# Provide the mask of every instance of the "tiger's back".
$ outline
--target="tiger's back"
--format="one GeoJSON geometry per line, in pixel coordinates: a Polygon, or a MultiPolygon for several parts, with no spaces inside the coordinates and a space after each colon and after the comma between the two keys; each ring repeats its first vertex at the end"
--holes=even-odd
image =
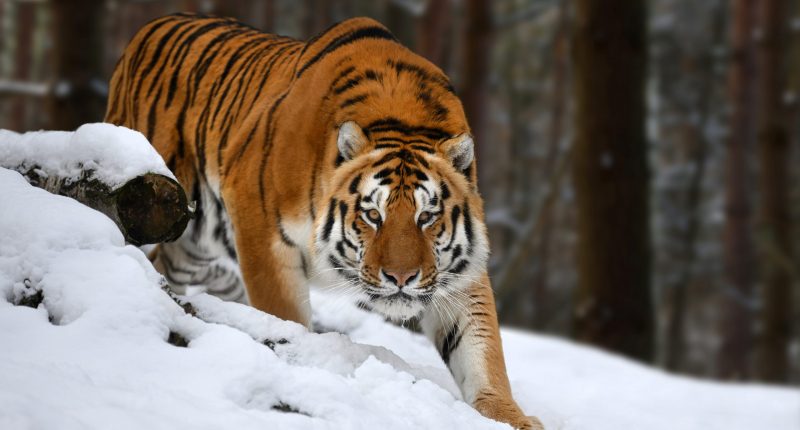
{"type": "Polygon", "coordinates": [[[176,14],[154,20],[138,32],[127,47],[112,76],[106,121],[142,131],[162,155],[169,168],[177,170],[187,191],[191,191],[195,183],[195,174],[218,180],[224,157],[241,139],[241,132],[248,122],[257,119],[251,114],[276,97],[292,81],[292,70],[305,43],[290,38],[263,33],[231,19],[213,18],[187,14],[176,14]]]}
{"type": "Polygon", "coordinates": [[[369,18],[355,18],[337,24],[307,42],[261,32],[230,19],[178,14],[154,20],[137,33],[125,51],[112,77],[106,121],[141,131],[150,140],[196,204],[198,215],[178,241],[160,245],[154,264],[174,284],[202,284],[225,299],[245,301],[279,317],[309,325],[308,282],[319,273],[327,270],[345,284],[364,286],[376,309],[399,315],[422,311],[422,325],[460,384],[464,398],[485,415],[525,429],[533,426],[511,397],[502,354],[493,296],[485,268],[488,249],[482,202],[477,191],[472,141],[463,108],[446,76],[437,67],[402,46],[384,26],[369,18]],[[400,296],[371,288],[387,282],[406,291],[400,296]],[[433,313],[432,301],[448,308],[445,317],[433,313]]]}

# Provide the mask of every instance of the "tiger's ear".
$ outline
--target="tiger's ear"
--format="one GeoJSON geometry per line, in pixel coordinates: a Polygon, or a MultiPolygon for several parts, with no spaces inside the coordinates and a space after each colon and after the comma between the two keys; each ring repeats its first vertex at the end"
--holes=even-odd
{"type": "Polygon", "coordinates": [[[349,160],[351,159],[364,148],[368,141],[360,126],[353,121],[344,122],[339,128],[337,143],[338,149],[341,156],[344,160],[349,160]]]}
{"type": "Polygon", "coordinates": [[[445,141],[441,144],[442,149],[453,165],[458,171],[463,171],[471,165],[474,157],[474,144],[472,136],[466,133],[458,135],[445,141]]]}

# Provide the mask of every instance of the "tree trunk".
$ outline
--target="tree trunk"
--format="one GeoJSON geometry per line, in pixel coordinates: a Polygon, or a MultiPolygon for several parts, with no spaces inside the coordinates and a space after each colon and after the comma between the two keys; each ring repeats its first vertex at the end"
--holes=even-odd
{"type": "MultiPolygon", "coordinates": [[[[30,81],[31,75],[30,71],[33,60],[33,49],[32,42],[35,29],[34,27],[37,4],[29,3],[18,3],[16,6],[16,42],[14,60],[14,79],[20,82],[30,81]]],[[[27,119],[27,97],[23,95],[18,95],[13,97],[12,102],[10,128],[19,131],[25,131],[29,125],[27,119]]]]}
{"type": "Polygon", "coordinates": [[[56,130],[73,130],[85,123],[101,121],[104,115],[106,100],[100,89],[107,79],[103,74],[101,56],[103,45],[102,21],[104,9],[102,0],[54,0],[52,4],[54,27],[54,71],[58,81],[53,95],[49,101],[49,128],[56,130]]]}
{"type": "Polygon", "coordinates": [[[731,127],[725,169],[725,222],[723,242],[724,283],[721,325],[722,340],[718,356],[718,376],[725,379],[743,379],[748,377],[751,353],[753,344],[751,307],[755,261],[750,233],[752,225],[748,183],[750,167],[748,161],[754,135],[754,98],[755,66],[752,47],[753,19],[755,13],[753,0],[735,0],[733,13],[732,58],[728,86],[731,108],[731,127]]]}
{"type": "Polygon", "coordinates": [[[488,120],[487,116],[489,99],[488,94],[491,55],[493,42],[492,13],[492,4],[487,0],[467,0],[466,7],[466,25],[464,29],[463,78],[460,86],[461,97],[466,115],[476,144],[476,155],[478,170],[478,179],[479,189],[489,190],[488,184],[492,183],[489,177],[492,171],[490,162],[493,149],[488,134],[488,120]]]}
{"type": "Polygon", "coordinates": [[[276,33],[276,15],[277,11],[276,7],[275,0],[265,0],[261,2],[263,9],[261,14],[262,20],[261,30],[268,33],[276,33]]]}
{"type": "Polygon", "coordinates": [[[575,338],[649,363],[653,357],[654,321],[652,308],[650,271],[651,259],[648,198],[649,182],[645,128],[645,84],[647,53],[645,1],[641,0],[577,0],[573,52],[575,68],[576,138],[573,169],[578,215],[578,259],[579,279],[573,321],[575,338]]]}
{"type": "Polygon", "coordinates": [[[323,31],[333,23],[333,9],[336,3],[331,0],[306,0],[304,3],[305,6],[304,25],[305,38],[310,38],[315,36],[323,31]]]}
{"type": "Polygon", "coordinates": [[[415,44],[417,40],[415,31],[416,29],[416,19],[407,6],[401,4],[403,1],[389,0],[384,0],[385,7],[384,12],[385,20],[385,24],[396,38],[404,45],[413,50],[417,50],[415,44]]]}
{"type": "Polygon", "coordinates": [[[259,17],[253,15],[253,2],[249,0],[215,0],[211,12],[211,14],[222,17],[227,17],[232,18],[250,25],[258,25],[259,21],[259,17]]]}
{"type": "MultiPolygon", "coordinates": [[[[708,18],[705,22],[709,27],[711,35],[703,50],[680,48],[677,60],[684,66],[679,69],[686,81],[696,83],[688,87],[667,87],[668,91],[683,93],[691,90],[690,105],[686,106],[678,136],[678,142],[685,157],[684,162],[693,166],[686,189],[679,191],[679,200],[682,204],[687,223],[667,224],[674,227],[666,231],[666,236],[678,243],[673,252],[665,251],[676,264],[661,269],[670,272],[664,289],[667,296],[667,315],[666,320],[664,366],[669,370],[678,372],[684,369],[687,347],[686,322],[690,299],[690,289],[695,282],[694,272],[697,265],[697,249],[702,230],[703,183],[706,175],[711,143],[706,136],[706,131],[713,122],[715,108],[719,101],[715,96],[716,70],[720,63],[715,59],[714,50],[725,43],[726,8],[720,0],[707,10],[708,18]]],[[[678,97],[677,107],[680,108],[685,97],[678,97]]],[[[686,42],[675,44],[681,47],[686,42]]],[[[671,79],[669,75],[662,79],[671,79]]],[[[687,14],[695,11],[690,9],[687,14]]]]}
{"type": "Polygon", "coordinates": [[[789,372],[789,344],[790,340],[792,291],[791,222],[789,207],[789,167],[790,153],[786,106],[783,100],[784,87],[786,82],[785,58],[786,54],[786,2],[782,0],[760,0],[759,5],[763,36],[759,42],[757,59],[759,68],[758,89],[758,139],[760,170],[760,203],[759,224],[760,233],[759,248],[762,265],[762,307],[760,311],[760,329],[758,339],[757,374],[760,379],[772,382],[787,381],[789,372]]]}
{"type": "Polygon", "coordinates": [[[429,1],[425,11],[418,23],[417,38],[417,53],[423,56],[441,68],[445,68],[447,53],[445,49],[448,33],[450,28],[452,13],[452,0],[439,0],[437,1],[429,1]]]}
{"type": "MultiPolygon", "coordinates": [[[[560,152],[563,136],[563,122],[565,115],[567,100],[566,94],[569,75],[568,49],[570,41],[569,37],[570,19],[569,3],[565,0],[560,0],[559,5],[559,17],[553,47],[553,78],[552,109],[548,137],[549,143],[546,162],[543,173],[548,177],[552,175],[560,152]]],[[[535,313],[532,326],[539,331],[546,327],[547,319],[545,312],[548,294],[551,234],[554,230],[551,221],[554,210],[551,206],[546,208],[547,212],[541,215],[546,217],[537,243],[535,255],[537,262],[537,269],[533,281],[534,305],[535,313]]],[[[556,196],[561,190],[553,190],[556,196]]]]}
{"type": "Polygon", "coordinates": [[[185,194],[181,186],[174,180],[166,176],[157,174],[146,174],[134,178],[114,189],[99,181],[85,178],[78,181],[52,176],[41,176],[37,168],[30,169],[10,168],[21,173],[30,184],[52,193],[72,198],[108,216],[118,227],[123,234],[127,242],[137,246],[175,240],[182,234],[191,216],[185,194]]]}

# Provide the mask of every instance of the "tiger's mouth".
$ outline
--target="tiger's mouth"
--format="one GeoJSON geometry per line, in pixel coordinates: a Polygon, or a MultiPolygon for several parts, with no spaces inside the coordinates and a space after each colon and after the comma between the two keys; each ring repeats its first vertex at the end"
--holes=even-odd
{"type": "Polygon", "coordinates": [[[368,300],[365,304],[371,309],[385,316],[395,320],[406,320],[420,315],[433,301],[433,297],[437,288],[435,284],[428,285],[425,287],[418,287],[406,289],[401,289],[396,287],[390,288],[379,286],[368,282],[364,282],[364,290],[368,300]]]}
{"type": "Polygon", "coordinates": [[[434,291],[428,291],[413,295],[401,290],[393,293],[379,294],[368,291],[367,293],[371,301],[384,300],[389,302],[400,301],[408,302],[419,301],[426,304],[432,300],[434,291]]]}
{"type": "Polygon", "coordinates": [[[376,282],[362,276],[360,280],[368,298],[372,301],[382,300],[390,302],[400,301],[408,302],[419,301],[426,304],[430,302],[437,288],[435,277],[431,277],[424,285],[416,285],[412,287],[399,287],[376,282]]]}

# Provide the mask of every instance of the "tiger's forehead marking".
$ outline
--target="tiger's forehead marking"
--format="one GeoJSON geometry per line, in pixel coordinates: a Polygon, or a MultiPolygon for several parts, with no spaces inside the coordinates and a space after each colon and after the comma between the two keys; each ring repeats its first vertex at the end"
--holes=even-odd
{"type": "MultiPolygon", "coordinates": [[[[402,148],[383,152],[377,160],[372,162],[369,167],[373,169],[368,175],[368,181],[365,181],[364,190],[376,189],[374,187],[388,188],[388,195],[387,204],[391,204],[402,199],[416,205],[416,201],[423,202],[416,198],[417,190],[422,189],[426,195],[430,195],[434,181],[431,177],[430,164],[425,160],[423,155],[406,148],[402,148]]],[[[371,200],[369,194],[363,198],[371,200]]]]}

